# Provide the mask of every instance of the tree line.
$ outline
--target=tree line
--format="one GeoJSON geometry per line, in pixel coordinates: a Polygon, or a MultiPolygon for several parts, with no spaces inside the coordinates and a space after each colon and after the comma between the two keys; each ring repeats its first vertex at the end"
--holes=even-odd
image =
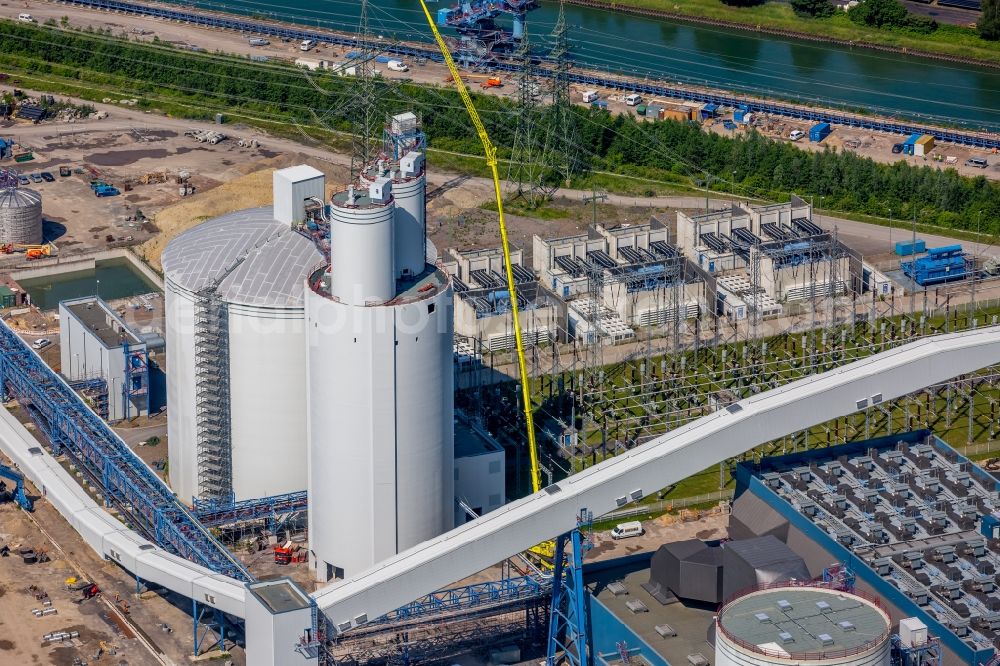
{"type": "MultiPolygon", "coordinates": [[[[589,168],[709,187],[751,197],[783,201],[792,193],[814,197],[827,209],[880,216],[917,217],[919,222],[972,231],[981,219],[983,233],[1000,232],[1000,185],[983,177],[963,177],[954,170],[898,163],[882,164],[850,152],[802,150],[787,142],[775,141],[751,131],[744,136],[727,136],[706,132],[692,123],[647,120],[576,105],[568,118],[572,126],[567,132],[556,131],[555,124],[568,116],[544,107],[537,111],[535,136],[540,144],[554,136],[573,136],[572,145],[554,145],[558,163],[577,165],[574,182],[585,185],[589,168]]],[[[240,111],[268,119],[312,125],[318,116],[334,129],[349,130],[353,96],[351,79],[330,74],[312,75],[290,65],[262,64],[235,57],[203,54],[84,32],[66,32],[0,21],[0,61],[40,74],[50,74],[113,88],[127,84],[130,96],[146,95],[198,105],[202,108],[185,111],[188,116],[209,119],[217,111],[240,111]]],[[[431,147],[481,156],[483,150],[455,91],[384,82],[379,84],[378,107],[386,115],[410,109],[420,112],[431,147]]],[[[517,115],[514,103],[501,97],[483,95],[475,99],[496,145],[507,148],[513,144],[517,115]]],[[[509,149],[501,148],[500,157],[508,157],[509,149]]]]}

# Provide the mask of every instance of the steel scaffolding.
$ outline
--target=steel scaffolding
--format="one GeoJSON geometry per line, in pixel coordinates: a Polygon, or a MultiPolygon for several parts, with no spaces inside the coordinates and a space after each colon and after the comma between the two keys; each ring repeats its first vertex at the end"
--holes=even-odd
{"type": "Polygon", "coordinates": [[[592,545],[588,534],[594,517],[584,509],[578,519],[578,528],[567,534],[562,535],[556,540],[555,560],[546,665],[554,666],[558,663],[564,663],[570,666],[587,666],[591,663],[590,638],[586,595],[583,579],[583,555],[592,545]]]}
{"type": "Polygon", "coordinates": [[[281,495],[238,501],[223,501],[211,499],[196,499],[193,504],[192,511],[202,524],[209,528],[229,526],[247,522],[268,521],[269,530],[280,521],[281,517],[307,510],[308,503],[306,490],[281,495]]]}
{"type": "Polygon", "coordinates": [[[228,332],[228,309],[216,293],[218,281],[198,293],[195,308],[195,397],[197,420],[196,433],[198,499],[224,500],[232,496],[231,432],[230,411],[228,332]]]}
{"type": "Polygon", "coordinates": [[[92,408],[102,419],[107,420],[109,417],[108,390],[107,381],[101,377],[95,377],[91,378],[74,381],[67,381],[70,388],[82,394],[93,402],[92,408]]]}

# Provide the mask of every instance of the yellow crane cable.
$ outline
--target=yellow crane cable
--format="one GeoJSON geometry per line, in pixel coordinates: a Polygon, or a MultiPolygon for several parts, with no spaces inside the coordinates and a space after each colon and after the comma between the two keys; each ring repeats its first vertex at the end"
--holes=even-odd
{"type": "Polygon", "coordinates": [[[455,63],[443,38],[436,26],[425,0],[419,1],[431,31],[453,79],[457,89],[483,146],[487,163],[491,170],[497,209],[499,217],[499,224],[508,290],[511,297],[511,310],[514,330],[523,405],[527,428],[531,466],[532,492],[541,490],[541,477],[535,433],[529,383],[521,329],[519,323],[519,311],[517,299],[516,283],[514,278],[504,213],[496,153],[496,149],[489,136],[476,109],[463,80],[459,69],[455,63]]]}

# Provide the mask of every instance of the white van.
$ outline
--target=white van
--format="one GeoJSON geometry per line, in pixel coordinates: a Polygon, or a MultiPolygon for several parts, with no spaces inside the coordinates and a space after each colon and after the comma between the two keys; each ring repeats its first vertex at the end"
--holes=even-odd
{"type": "Polygon", "coordinates": [[[35,21],[34,17],[29,13],[20,13],[18,17],[18,21],[26,23],[34,23],[35,21]]]}
{"type": "Polygon", "coordinates": [[[629,106],[636,106],[642,103],[642,97],[637,94],[629,94],[625,99],[625,103],[629,106]]]}
{"type": "Polygon", "coordinates": [[[591,103],[597,100],[599,96],[597,91],[593,90],[589,90],[582,93],[582,101],[585,103],[591,103]]]}
{"type": "Polygon", "coordinates": [[[387,68],[391,71],[401,72],[405,72],[410,71],[408,67],[403,61],[397,60],[389,60],[387,63],[387,68]]]}
{"type": "Polygon", "coordinates": [[[640,536],[644,535],[644,529],[640,521],[631,521],[616,525],[611,531],[612,538],[616,540],[626,538],[640,536]]]}
{"type": "Polygon", "coordinates": [[[304,52],[310,51],[317,46],[317,41],[310,39],[306,39],[301,42],[300,46],[300,50],[304,52]]]}

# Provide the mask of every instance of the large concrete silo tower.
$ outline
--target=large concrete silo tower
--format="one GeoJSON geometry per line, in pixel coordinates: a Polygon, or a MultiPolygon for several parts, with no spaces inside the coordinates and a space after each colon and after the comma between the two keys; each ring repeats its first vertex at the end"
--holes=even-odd
{"type": "Polygon", "coordinates": [[[384,165],[368,171],[361,181],[364,187],[335,194],[330,205],[332,264],[312,274],[306,293],[308,402],[309,420],[309,512],[310,558],[317,580],[354,575],[393,555],[451,529],[454,520],[453,363],[452,285],[446,273],[423,260],[423,153],[418,154],[418,173],[400,171],[398,161],[384,154],[384,165]],[[400,214],[393,192],[398,182],[419,193],[419,236],[413,228],[400,232],[400,225],[414,222],[414,217],[400,214]],[[412,264],[416,249],[409,245],[419,245],[420,261],[412,264]],[[401,255],[411,256],[406,265],[400,264],[401,255]]]}

